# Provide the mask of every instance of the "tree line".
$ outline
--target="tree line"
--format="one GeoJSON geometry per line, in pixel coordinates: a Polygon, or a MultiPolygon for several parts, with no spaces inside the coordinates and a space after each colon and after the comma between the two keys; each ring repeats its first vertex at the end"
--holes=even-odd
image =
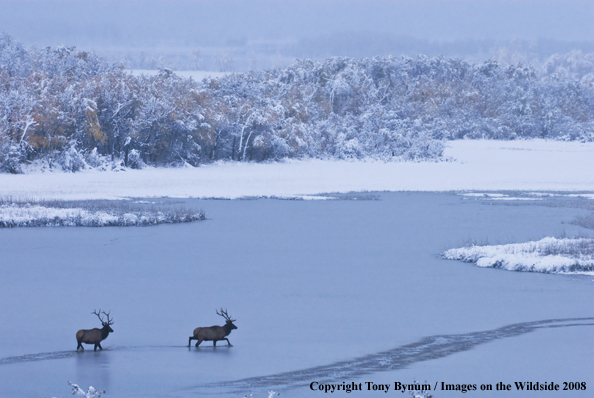
{"type": "Polygon", "coordinates": [[[71,48],[26,48],[5,34],[0,36],[0,171],[12,173],[22,173],[30,163],[70,171],[91,167],[105,168],[117,165],[124,167],[199,165],[220,160],[261,162],[292,158],[372,158],[386,160],[435,160],[443,156],[444,140],[466,138],[511,139],[536,138],[591,141],[594,137],[594,55],[577,52],[552,57],[539,68],[519,64],[503,66],[494,61],[474,64],[457,58],[425,57],[330,58],[323,61],[297,60],[290,66],[238,74],[199,82],[180,77],[166,68],[154,76],[133,76],[121,65],[110,64],[91,53],[71,48]]]}

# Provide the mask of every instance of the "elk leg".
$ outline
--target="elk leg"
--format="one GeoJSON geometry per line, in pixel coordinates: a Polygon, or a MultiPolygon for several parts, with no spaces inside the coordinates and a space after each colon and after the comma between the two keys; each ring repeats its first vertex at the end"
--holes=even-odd
{"type": "Polygon", "coordinates": [[[98,346],[101,351],[102,349],[102,347],[100,343],[98,343],[97,346],[98,346]]]}
{"type": "Polygon", "coordinates": [[[228,339],[229,338],[225,338],[226,342],[227,340],[228,346],[232,347],[232,345],[228,339]]]}
{"type": "Polygon", "coordinates": [[[81,342],[78,342],[77,349],[76,348],[77,352],[80,347],[84,352],[84,347],[83,347],[81,342]]]}
{"type": "Polygon", "coordinates": [[[189,347],[191,346],[191,342],[194,338],[195,337],[191,336],[189,338],[188,348],[189,347]]]}
{"type": "Polygon", "coordinates": [[[216,347],[216,341],[218,340],[213,340],[213,347],[216,347]]]}
{"type": "Polygon", "coordinates": [[[195,343],[195,347],[198,347],[201,343],[203,340],[201,339],[196,339],[198,340],[196,344],[195,343]]]}

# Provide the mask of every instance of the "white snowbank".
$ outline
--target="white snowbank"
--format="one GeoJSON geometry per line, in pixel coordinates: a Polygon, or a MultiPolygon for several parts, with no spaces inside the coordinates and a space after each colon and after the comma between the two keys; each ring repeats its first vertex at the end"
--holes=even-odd
{"type": "Polygon", "coordinates": [[[574,197],[580,197],[590,199],[594,199],[594,194],[586,194],[582,193],[580,194],[570,194],[567,196],[574,197]]]}
{"type": "Polygon", "coordinates": [[[526,200],[530,201],[539,200],[543,200],[539,197],[525,197],[511,196],[506,194],[490,193],[462,193],[461,196],[469,197],[477,199],[496,200],[526,200]]]}
{"type": "Polygon", "coordinates": [[[0,205],[0,228],[39,226],[87,226],[91,227],[122,226],[153,225],[167,223],[187,222],[205,219],[204,212],[198,211],[189,214],[182,212],[156,212],[152,211],[138,212],[124,212],[90,211],[80,208],[58,208],[35,205],[31,206],[0,205]]]}
{"type": "Polygon", "coordinates": [[[512,271],[521,271],[551,273],[567,273],[594,274],[594,239],[585,238],[577,239],[560,239],[548,237],[539,241],[513,244],[488,246],[474,246],[448,250],[442,254],[442,258],[476,263],[479,267],[501,268],[512,271]]]}
{"type": "Polygon", "coordinates": [[[203,197],[235,198],[250,196],[298,197],[330,192],[377,191],[525,190],[542,191],[594,191],[594,143],[567,142],[540,140],[511,141],[475,140],[448,141],[445,155],[455,160],[444,162],[403,162],[311,160],[276,163],[217,163],[194,168],[152,168],[114,172],[100,172],[92,170],[74,173],[40,173],[20,175],[0,174],[0,197],[14,197],[48,199],[111,199],[125,197],[203,197]]]}

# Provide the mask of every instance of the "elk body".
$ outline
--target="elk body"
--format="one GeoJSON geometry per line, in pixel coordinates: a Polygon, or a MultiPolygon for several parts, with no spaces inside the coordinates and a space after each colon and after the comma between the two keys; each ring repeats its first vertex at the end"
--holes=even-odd
{"type": "Polygon", "coordinates": [[[227,311],[223,311],[221,308],[221,313],[217,309],[216,313],[221,316],[225,318],[226,324],[223,326],[199,327],[194,330],[193,335],[189,337],[189,342],[188,347],[190,346],[192,340],[197,340],[197,343],[194,345],[197,347],[204,341],[213,341],[213,346],[216,347],[216,342],[220,340],[226,340],[229,346],[232,346],[227,337],[231,332],[233,330],[238,328],[232,322],[237,321],[228,316],[227,311]]]}
{"type": "Polygon", "coordinates": [[[77,348],[77,352],[80,347],[84,352],[84,348],[81,343],[90,344],[94,344],[94,351],[96,351],[98,346],[101,351],[102,349],[100,342],[107,338],[110,332],[114,332],[111,326],[113,323],[113,319],[110,319],[109,313],[103,312],[100,310],[98,314],[95,310],[93,314],[97,315],[103,326],[101,329],[97,328],[92,329],[88,330],[79,330],[76,334],[76,338],[78,343],[77,348]],[[107,316],[107,321],[104,321],[101,316],[101,312],[102,313],[107,316]]]}

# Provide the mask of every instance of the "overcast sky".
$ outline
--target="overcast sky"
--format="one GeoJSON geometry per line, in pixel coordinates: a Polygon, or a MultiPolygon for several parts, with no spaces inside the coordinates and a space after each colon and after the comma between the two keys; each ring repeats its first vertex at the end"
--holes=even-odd
{"type": "Polygon", "coordinates": [[[8,33],[28,44],[46,45],[107,46],[132,46],[167,43],[175,46],[216,45],[235,40],[259,41],[264,40],[294,40],[342,32],[361,32],[411,36],[417,38],[435,40],[473,39],[548,38],[572,41],[594,40],[594,1],[590,0],[372,0],[355,1],[335,0],[235,0],[165,0],[161,1],[109,0],[0,0],[0,30],[8,33]]]}

